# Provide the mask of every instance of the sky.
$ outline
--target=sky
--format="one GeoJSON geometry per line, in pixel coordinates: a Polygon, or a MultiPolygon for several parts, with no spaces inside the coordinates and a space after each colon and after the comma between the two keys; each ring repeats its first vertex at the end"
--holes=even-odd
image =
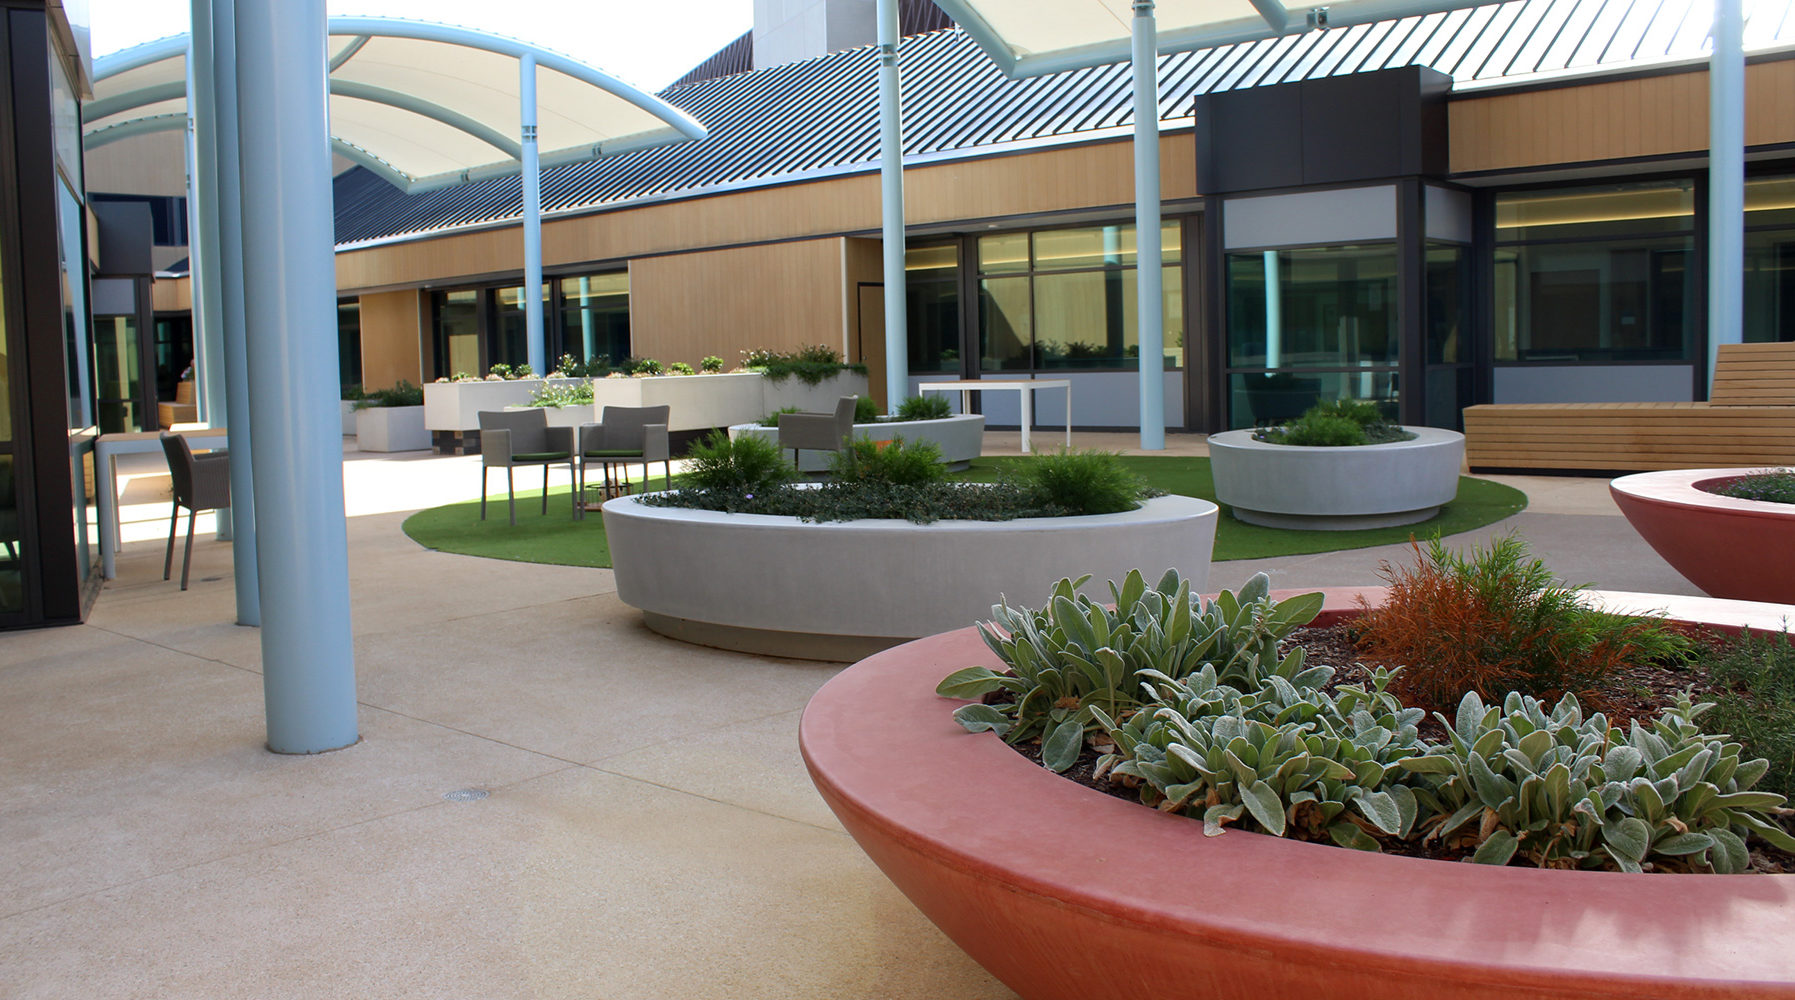
{"type": "MultiPolygon", "coordinates": [[[[330,15],[386,16],[457,24],[513,37],[570,55],[649,92],[660,90],[751,27],[754,0],[509,0],[327,0],[330,15]]],[[[190,7],[188,0],[89,0],[94,56],[98,56],[186,30],[190,7]]]]}

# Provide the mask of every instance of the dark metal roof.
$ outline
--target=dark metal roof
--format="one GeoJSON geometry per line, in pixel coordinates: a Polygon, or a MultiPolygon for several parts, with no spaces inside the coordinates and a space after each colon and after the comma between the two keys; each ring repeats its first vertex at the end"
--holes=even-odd
{"type": "MultiPolygon", "coordinates": [[[[1558,71],[1609,70],[1703,55],[1708,32],[1706,0],[1513,0],[1487,6],[1171,55],[1160,59],[1161,119],[1187,118],[1198,94],[1421,63],[1451,75],[1459,86],[1558,71]]],[[[542,177],[543,211],[557,213],[876,167],[878,148],[874,49],[868,45],[809,60],[667,89],[661,96],[708,126],[708,139],[549,168],[542,177]]],[[[1121,63],[1020,80],[1004,77],[965,34],[955,28],[906,38],[901,45],[906,156],[970,154],[997,144],[1063,138],[1132,124],[1130,68],[1121,63]]],[[[516,176],[407,196],[359,167],[335,181],[338,244],[353,244],[517,218],[522,210],[516,176]]],[[[1795,5],[1767,5],[1748,27],[1748,46],[1795,42],[1795,5]]]]}
{"type": "MultiPolygon", "coordinates": [[[[670,85],[670,89],[682,87],[725,76],[747,72],[753,70],[753,32],[749,31],[726,45],[670,85]]],[[[956,23],[931,0],[899,0],[898,14],[900,35],[905,36],[950,28],[956,23]]]]}

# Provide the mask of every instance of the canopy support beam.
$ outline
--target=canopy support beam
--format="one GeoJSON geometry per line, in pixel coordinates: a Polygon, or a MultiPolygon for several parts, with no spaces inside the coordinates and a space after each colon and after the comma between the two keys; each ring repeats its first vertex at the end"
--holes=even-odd
{"type": "Polygon", "coordinates": [[[306,754],[338,749],[358,742],[357,711],[352,643],[336,351],[320,348],[319,337],[336,328],[336,299],[333,218],[329,210],[332,191],[326,100],[327,38],[325,0],[237,0],[235,29],[241,176],[259,179],[254,196],[241,199],[244,273],[257,276],[245,289],[246,328],[257,331],[248,358],[255,491],[263,521],[280,528],[258,536],[264,614],[261,637],[268,748],[277,753],[306,754]]]}
{"type": "Polygon", "coordinates": [[[1157,41],[1154,0],[1133,0],[1134,156],[1137,280],[1138,353],[1140,412],[1140,449],[1151,451],[1165,449],[1163,282],[1161,229],[1160,143],[1157,80],[1157,41]]]}
{"type": "Polygon", "coordinates": [[[879,60],[879,103],[881,147],[881,202],[884,326],[887,412],[892,414],[909,395],[905,225],[902,150],[902,132],[898,54],[900,39],[897,0],[877,0],[877,49],[879,60]]]}
{"type": "Polygon", "coordinates": [[[527,363],[539,377],[548,374],[542,298],[541,206],[536,87],[537,65],[534,55],[526,53],[519,58],[520,86],[522,217],[524,252],[522,301],[526,322],[527,363]]]}
{"type": "Polygon", "coordinates": [[[1743,335],[1745,82],[1742,0],[1716,0],[1712,32],[1713,48],[1710,65],[1709,248],[1707,385],[1712,393],[1719,344],[1741,342],[1743,335]]]}

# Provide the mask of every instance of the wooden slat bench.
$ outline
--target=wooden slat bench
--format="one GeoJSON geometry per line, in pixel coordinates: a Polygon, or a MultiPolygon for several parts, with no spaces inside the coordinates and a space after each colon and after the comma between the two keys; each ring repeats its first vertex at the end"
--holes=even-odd
{"type": "Polygon", "coordinates": [[[1631,471],[1711,467],[1795,466],[1795,342],[1720,345],[1713,391],[1709,402],[1503,404],[1468,406],[1464,411],[1467,464],[1473,469],[1513,469],[1631,471]]]}

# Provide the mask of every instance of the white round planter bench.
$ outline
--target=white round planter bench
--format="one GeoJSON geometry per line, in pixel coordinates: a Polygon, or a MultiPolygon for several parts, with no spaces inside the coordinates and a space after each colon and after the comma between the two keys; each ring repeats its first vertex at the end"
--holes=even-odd
{"type": "Polygon", "coordinates": [[[612,499],[602,510],[620,599],[642,610],[649,628],[684,641],[770,655],[845,662],[914,638],[965,626],[986,617],[1000,598],[1037,606],[1060,578],[1091,573],[1090,595],[1109,599],[1104,580],[1121,580],[1130,569],[1140,569],[1151,581],[1174,566],[1198,588],[1207,578],[1218,508],[1205,500],[1165,495],[1118,514],[997,521],[940,521],[926,525],[885,519],[813,523],[790,517],[725,513],[643,505],[635,496],[612,499]]]}
{"type": "MultiPolygon", "coordinates": [[[[882,420],[876,423],[854,425],[853,437],[884,441],[900,437],[907,442],[930,441],[940,449],[942,462],[954,468],[964,467],[981,454],[985,417],[981,414],[963,414],[940,419],[913,421],[882,420]]],[[[744,435],[759,437],[777,443],[777,427],[765,427],[755,422],[729,426],[731,440],[744,435]]],[[[829,467],[829,453],[806,451],[800,453],[799,470],[807,472],[826,471],[829,467]]]]}
{"type": "Polygon", "coordinates": [[[1238,520],[1271,527],[1313,530],[1351,530],[1408,524],[1426,520],[1456,497],[1464,453],[1464,436],[1458,432],[1430,427],[1404,427],[1416,436],[1413,440],[1350,447],[1320,447],[1273,444],[1255,440],[1251,429],[1211,434],[1208,443],[1218,501],[1231,506],[1238,520]]]}

